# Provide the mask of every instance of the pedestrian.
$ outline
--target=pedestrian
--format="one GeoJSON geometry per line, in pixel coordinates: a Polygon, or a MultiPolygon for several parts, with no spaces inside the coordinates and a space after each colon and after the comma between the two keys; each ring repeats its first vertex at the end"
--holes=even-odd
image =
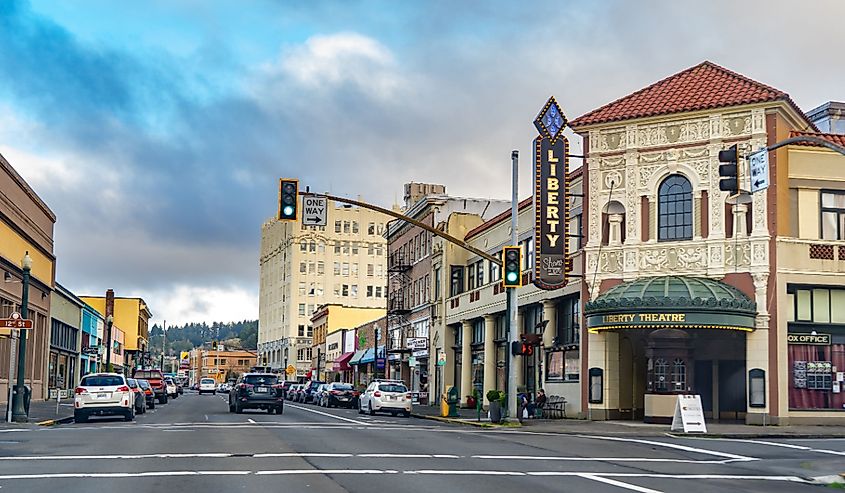
{"type": "Polygon", "coordinates": [[[518,393],[518,419],[520,424],[524,418],[528,416],[528,408],[529,402],[528,395],[524,392],[518,393]]]}
{"type": "Polygon", "coordinates": [[[541,415],[547,402],[547,398],[543,388],[539,390],[535,399],[533,412],[529,414],[533,417],[537,417],[538,411],[539,411],[541,415]]]}

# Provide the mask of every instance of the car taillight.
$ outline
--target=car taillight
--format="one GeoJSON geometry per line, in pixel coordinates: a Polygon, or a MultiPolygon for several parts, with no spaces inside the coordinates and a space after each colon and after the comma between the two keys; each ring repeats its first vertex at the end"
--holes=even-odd
{"type": "Polygon", "coordinates": [[[77,395],[86,394],[88,393],[87,389],[86,389],[82,387],[78,387],[76,388],[75,389],[75,394],[77,395]]]}
{"type": "Polygon", "coordinates": [[[121,386],[116,389],[117,392],[129,392],[130,390],[131,389],[127,386],[121,386]]]}
{"type": "Polygon", "coordinates": [[[381,392],[377,391],[373,393],[374,397],[381,397],[381,392]]]}
{"type": "Polygon", "coordinates": [[[244,389],[249,389],[253,388],[253,385],[244,383],[241,383],[239,386],[239,388],[244,389]]]}
{"type": "Polygon", "coordinates": [[[334,395],[339,395],[343,392],[336,390],[332,390],[330,393],[334,395]]]}
{"type": "Polygon", "coordinates": [[[353,391],[353,396],[356,397],[360,396],[360,392],[356,391],[353,391]]]}

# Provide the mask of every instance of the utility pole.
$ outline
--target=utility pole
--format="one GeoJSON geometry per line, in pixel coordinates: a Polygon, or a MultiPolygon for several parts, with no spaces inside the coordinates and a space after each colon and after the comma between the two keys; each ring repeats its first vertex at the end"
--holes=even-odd
{"type": "Polygon", "coordinates": [[[163,372],[164,370],[165,349],[166,347],[166,320],[164,320],[163,323],[163,330],[162,328],[163,336],[162,350],[161,357],[161,363],[160,367],[163,372]]]}
{"type": "MultiPolygon", "coordinates": [[[[13,396],[12,415],[12,421],[20,423],[24,423],[28,421],[28,412],[25,400],[27,396],[27,390],[25,386],[26,353],[27,343],[27,330],[19,330],[18,362],[15,388],[13,396]]],[[[30,276],[32,264],[32,260],[27,251],[22,261],[22,297],[20,313],[23,320],[28,320],[28,303],[30,276]]],[[[11,373],[8,380],[11,382],[11,373]]]]}
{"type": "MultiPolygon", "coordinates": [[[[508,312],[508,337],[509,343],[506,349],[508,356],[508,385],[507,389],[508,413],[511,419],[522,419],[518,415],[516,369],[517,360],[512,351],[513,343],[519,341],[517,323],[517,288],[510,287],[506,289],[508,312]]],[[[511,245],[518,246],[518,150],[512,150],[512,196],[511,219],[511,245]]]]}

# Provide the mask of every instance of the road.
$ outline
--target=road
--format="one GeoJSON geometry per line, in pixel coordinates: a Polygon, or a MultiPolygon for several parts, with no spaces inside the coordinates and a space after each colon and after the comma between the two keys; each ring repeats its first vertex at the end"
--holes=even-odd
{"type": "Polygon", "coordinates": [[[187,394],[128,423],[111,419],[50,427],[0,428],[0,492],[195,492],[433,492],[449,491],[472,492],[525,491],[536,492],[709,492],[718,491],[801,492],[821,489],[803,479],[845,471],[845,440],[718,440],[615,436],[583,436],[534,433],[524,430],[476,429],[418,419],[387,416],[361,416],[356,411],[287,403],[283,416],[257,411],[231,415],[222,396],[187,394]]]}

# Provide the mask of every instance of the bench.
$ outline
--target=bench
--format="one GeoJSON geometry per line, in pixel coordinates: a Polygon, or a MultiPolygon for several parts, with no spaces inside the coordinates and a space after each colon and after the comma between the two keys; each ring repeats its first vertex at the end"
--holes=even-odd
{"type": "Polygon", "coordinates": [[[566,418],[566,397],[553,395],[548,397],[543,409],[537,409],[537,418],[556,419],[566,418]]]}

